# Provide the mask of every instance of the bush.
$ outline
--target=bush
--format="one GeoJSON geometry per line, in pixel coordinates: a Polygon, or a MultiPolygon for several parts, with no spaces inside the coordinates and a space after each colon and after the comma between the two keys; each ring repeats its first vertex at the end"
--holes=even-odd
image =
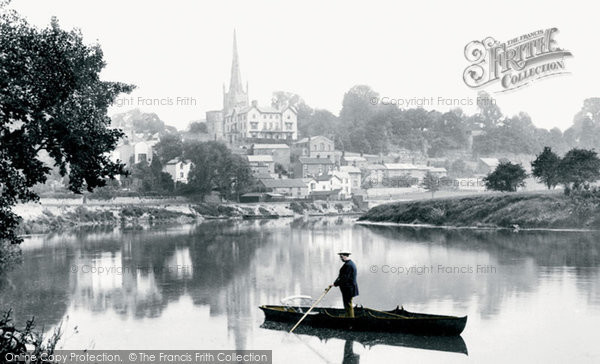
{"type": "MultiPolygon", "coordinates": [[[[42,332],[35,331],[35,326],[34,319],[28,320],[24,328],[20,330],[14,327],[11,317],[11,311],[9,310],[0,319],[0,347],[0,357],[4,358],[9,354],[16,356],[25,354],[34,355],[38,357],[43,357],[53,354],[56,346],[62,334],[61,329],[61,325],[55,330],[51,337],[45,339],[42,332]]],[[[50,363],[48,360],[44,360],[40,363],[50,363]]]]}
{"type": "Polygon", "coordinates": [[[231,206],[223,205],[217,205],[217,210],[220,216],[228,216],[226,217],[239,216],[240,212],[235,208],[231,206]]]}
{"type": "Polygon", "coordinates": [[[128,217],[134,217],[136,218],[142,216],[144,213],[143,209],[137,206],[129,206],[127,207],[123,207],[121,210],[121,216],[128,217]]]}
{"type": "Polygon", "coordinates": [[[289,207],[294,213],[299,214],[303,214],[305,209],[309,208],[308,207],[304,202],[300,203],[293,201],[289,206],[289,207]]]}
{"type": "Polygon", "coordinates": [[[581,219],[587,220],[587,219],[596,215],[600,213],[600,190],[595,187],[588,187],[587,189],[579,190],[574,189],[570,190],[569,197],[573,203],[573,207],[571,212],[581,219]]]}
{"type": "Polygon", "coordinates": [[[202,204],[193,205],[192,208],[194,210],[199,214],[205,216],[215,216],[213,217],[219,216],[219,211],[216,205],[207,204],[205,203],[200,203],[202,204]]]}

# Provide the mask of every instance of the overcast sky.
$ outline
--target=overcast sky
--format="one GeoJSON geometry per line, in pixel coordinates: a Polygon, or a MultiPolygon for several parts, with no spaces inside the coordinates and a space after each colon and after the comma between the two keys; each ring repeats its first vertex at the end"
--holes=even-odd
{"type": "MultiPolygon", "coordinates": [[[[368,84],[382,96],[392,98],[413,98],[474,99],[477,93],[465,85],[461,76],[468,65],[463,53],[466,43],[491,36],[502,42],[539,29],[554,27],[560,29],[556,39],[559,46],[572,52],[574,57],[566,59],[567,75],[551,77],[512,92],[493,95],[504,113],[510,115],[523,111],[528,112],[538,127],[567,129],[586,97],[600,96],[598,90],[600,53],[597,49],[595,26],[597,14],[593,4],[578,1],[544,2],[507,1],[497,2],[465,1],[460,3],[445,1],[432,2],[268,1],[150,1],[13,0],[11,5],[36,25],[47,25],[54,14],[64,28],[80,27],[88,43],[100,42],[108,65],[103,73],[103,79],[133,83],[139,88],[129,96],[123,96],[125,104],[133,97],[132,104],[112,108],[111,113],[137,108],[155,112],[167,123],[182,129],[192,120],[203,119],[205,111],[222,108],[222,85],[229,82],[232,48],[232,32],[236,28],[243,83],[250,82],[250,98],[269,104],[273,90],[284,90],[300,94],[309,105],[339,113],[344,93],[355,84],[368,84]],[[145,99],[172,99],[173,106],[139,105],[138,97],[145,99]],[[195,99],[196,105],[177,105],[177,97],[195,99]]],[[[437,110],[449,109],[435,104],[437,110]]],[[[463,107],[469,114],[474,108],[463,107]]]]}

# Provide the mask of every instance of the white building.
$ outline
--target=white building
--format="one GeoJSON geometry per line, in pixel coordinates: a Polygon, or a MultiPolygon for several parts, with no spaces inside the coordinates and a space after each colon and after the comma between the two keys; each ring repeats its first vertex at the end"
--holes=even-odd
{"type": "Polygon", "coordinates": [[[153,155],[153,150],[151,144],[145,141],[141,141],[134,145],[134,163],[146,162],[151,163],[153,155]]]}
{"type": "Polygon", "coordinates": [[[176,159],[172,159],[163,167],[163,171],[170,174],[172,178],[175,183],[183,183],[187,185],[190,171],[193,165],[191,161],[187,160],[183,161],[176,159]]]}
{"type": "Polygon", "coordinates": [[[159,139],[158,134],[146,137],[144,134],[132,134],[129,136],[125,137],[115,149],[110,157],[114,160],[117,159],[130,166],[142,162],[152,163],[154,155],[154,148],[157,143],[159,143],[159,139]]]}
{"type": "Polygon", "coordinates": [[[287,107],[281,110],[268,107],[259,106],[256,101],[253,101],[251,106],[238,109],[234,108],[229,115],[226,115],[224,119],[224,127],[226,139],[231,144],[242,142],[249,139],[297,140],[297,113],[295,109],[291,107],[287,107]]]}
{"type": "Polygon", "coordinates": [[[327,192],[331,192],[337,199],[347,199],[351,197],[351,184],[349,176],[343,172],[336,171],[331,174],[317,176],[307,182],[309,194],[315,194],[327,192]]]}
{"type": "Polygon", "coordinates": [[[353,190],[357,190],[361,188],[362,184],[362,174],[361,170],[357,167],[353,166],[340,166],[339,170],[348,174],[350,178],[350,183],[352,191],[353,190]]]}
{"type": "Polygon", "coordinates": [[[338,178],[340,182],[340,184],[336,186],[333,187],[337,188],[341,188],[344,198],[350,198],[352,193],[352,180],[350,175],[348,172],[344,171],[340,169],[341,170],[335,170],[331,172],[331,176],[332,175],[338,178]]]}

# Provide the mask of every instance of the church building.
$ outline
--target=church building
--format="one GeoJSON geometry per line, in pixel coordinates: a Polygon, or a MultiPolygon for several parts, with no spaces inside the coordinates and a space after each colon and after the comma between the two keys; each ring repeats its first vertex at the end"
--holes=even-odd
{"type": "Polygon", "coordinates": [[[297,140],[297,111],[292,107],[287,106],[278,110],[270,106],[261,106],[255,101],[249,102],[248,83],[244,89],[241,77],[235,30],[234,32],[233,45],[233,54],[229,87],[227,91],[223,85],[223,110],[206,112],[207,130],[213,140],[219,140],[224,141],[231,146],[237,146],[248,143],[264,141],[274,142],[279,141],[291,142],[297,140]]]}

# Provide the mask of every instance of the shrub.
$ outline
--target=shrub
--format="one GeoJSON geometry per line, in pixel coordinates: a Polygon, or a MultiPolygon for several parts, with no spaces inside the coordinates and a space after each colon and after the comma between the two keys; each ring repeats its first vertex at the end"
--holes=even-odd
{"type": "MultiPolygon", "coordinates": [[[[10,310],[0,317],[0,331],[3,335],[0,335],[0,357],[5,358],[9,353],[15,356],[27,354],[42,357],[53,354],[56,346],[62,334],[61,325],[56,328],[51,336],[45,340],[43,333],[35,330],[35,324],[33,318],[27,321],[25,327],[21,330],[17,329],[12,322],[10,310]]],[[[50,363],[49,361],[43,360],[42,363],[50,363]]]]}
{"type": "Polygon", "coordinates": [[[201,203],[193,206],[192,205],[192,209],[196,211],[199,214],[205,216],[219,216],[219,211],[216,205],[214,205],[203,203],[201,203]]]}
{"type": "Polygon", "coordinates": [[[121,211],[121,215],[127,217],[134,217],[136,218],[142,216],[144,213],[143,209],[139,207],[135,206],[131,206],[127,207],[123,207],[121,211]]]}
{"type": "Polygon", "coordinates": [[[308,207],[304,202],[300,203],[293,201],[289,206],[289,207],[294,213],[299,214],[303,214],[305,209],[309,208],[308,207]]]}
{"type": "Polygon", "coordinates": [[[232,216],[236,216],[240,215],[240,212],[235,208],[231,206],[223,205],[218,205],[217,208],[219,215],[231,217],[232,216]]]}

